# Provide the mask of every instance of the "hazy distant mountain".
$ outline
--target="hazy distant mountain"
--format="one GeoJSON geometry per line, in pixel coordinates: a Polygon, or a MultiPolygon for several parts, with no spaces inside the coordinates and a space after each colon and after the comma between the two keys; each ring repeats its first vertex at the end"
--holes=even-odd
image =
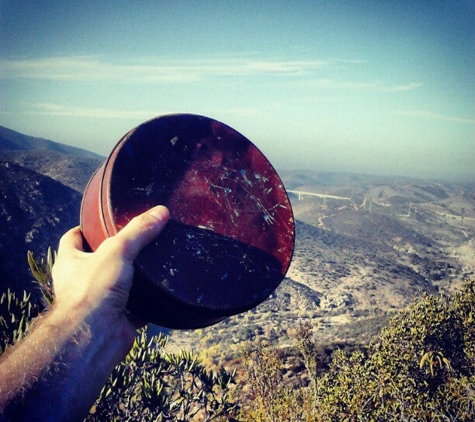
{"type": "Polygon", "coordinates": [[[2,126],[0,126],[0,151],[15,150],[19,151],[36,150],[40,150],[50,152],[55,152],[78,157],[90,158],[98,160],[102,160],[104,158],[92,152],[79,148],[66,145],[46,139],[30,136],[17,132],[2,126]]]}
{"type": "Polygon", "coordinates": [[[28,136],[0,126],[0,160],[17,164],[25,168],[32,170],[56,180],[82,193],[91,175],[94,171],[105,158],[85,150],[44,139],[28,136]]]}
{"type": "Polygon", "coordinates": [[[60,237],[65,231],[79,223],[79,209],[83,191],[94,170],[99,166],[103,158],[90,152],[51,141],[22,134],[0,126],[0,291],[5,290],[7,286],[16,290],[31,289],[31,275],[27,264],[26,255],[29,249],[39,256],[44,256],[49,245],[56,248],[60,237]]]}

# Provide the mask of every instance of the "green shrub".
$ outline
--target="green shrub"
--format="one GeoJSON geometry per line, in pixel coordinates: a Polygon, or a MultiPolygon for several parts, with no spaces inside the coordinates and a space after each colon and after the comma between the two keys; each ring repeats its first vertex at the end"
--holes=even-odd
{"type": "Polygon", "coordinates": [[[466,421],[475,419],[475,369],[474,350],[475,328],[472,321],[475,310],[474,283],[468,283],[463,291],[450,298],[424,295],[405,310],[398,313],[382,333],[378,342],[370,345],[367,356],[361,352],[355,352],[349,357],[340,352],[335,354],[329,371],[317,381],[317,403],[316,414],[317,420],[373,421],[394,420],[438,421],[466,421]]]}
{"type": "Polygon", "coordinates": [[[24,292],[22,298],[18,298],[15,293],[9,289],[0,296],[0,355],[4,353],[8,347],[21,339],[27,332],[32,319],[37,316],[40,311],[40,307],[31,301],[31,294],[24,292]]]}
{"type": "Polygon", "coordinates": [[[175,354],[165,352],[167,338],[161,334],[148,340],[146,331],[142,329],[125,361],[117,366],[101,392],[100,396],[86,421],[188,421],[196,418],[205,421],[217,420],[232,415],[236,409],[236,405],[230,401],[229,392],[235,373],[228,372],[222,368],[217,372],[207,371],[191,352],[183,351],[175,354]]]}
{"type": "Polygon", "coordinates": [[[283,378],[284,370],[279,352],[275,348],[260,342],[249,344],[244,353],[241,377],[242,381],[241,390],[241,398],[246,404],[241,411],[238,420],[243,421],[254,421],[281,422],[285,421],[302,422],[309,420],[311,398],[305,389],[294,389],[286,385],[283,378]]]}
{"type": "Polygon", "coordinates": [[[251,346],[244,355],[242,380],[246,380],[249,405],[243,407],[240,421],[408,421],[475,421],[475,301],[474,282],[468,282],[462,291],[449,298],[424,295],[406,309],[398,313],[391,319],[389,327],[383,329],[378,341],[363,349],[347,354],[341,350],[335,351],[328,371],[321,373],[322,363],[316,361],[319,356],[311,327],[308,322],[300,323],[294,331],[293,340],[307,371],[309,382],[293,388],[285,387],[282,363],[277,349],[269,345],[251,346]]]}
{"type": "MultiPolygon", "coordinates": [[[[44,304],[34,302],[31,298],[31,293],[24,291],[21,298],[14,292],[9,289],[0,296],[0,355],[6,351],[7,347],[12,345],[21,339],[26,333],[30,326],[31,320],[37,316],[44,308],[44,304]]],[[[31,252],[28,252],[28,261],[31,270],[38,282],[43,296],[47,303],[51,304],[53,296],[52,289],[51,269],[54,262],[54,252],[50,249],[48,249],[47,259],[36,260],[31,252]]]]}
{"type": "MultiPolygon", "coordinates": [[[[148,421],[231,420],[238,412],[240,421],[279,421],[466,421],[475,420],[475,283],[467,282],[462,291],[450,297],[436,297],[424,294],[406,309],[395,314],[376,342],[363,349],[347,354],[341,350],[334,352],[328,371],[322,373],[323,363],[318,361],[317,344],[313,336],[313,328],[308,321],[298,324],[293,334],[295,345],[307,370],[308,383],[291,386],[287,383],[281,353],[274,347],[254,338],[243,355],[239,373],[240,389],[234,390],[232,386],[237,377],[235,371],[229,372],[222,368],[216,372],[208,371],[192,352],[183,351],[175,354],[166,352],[167,338],[161,335],[147,339],[146,332],[141,330],[127,359],[116,367],[86,420],[91,421],[148,421]],[[241,408],[236,403],[239,399],[241,408]]],[[[28,329],[31,319],[42,307],[32,303],[27,293],[20,300],[9,290],[0,297],[0,352],[4,352],[8,345],[18,341],[28,329]]],[[[50,272],[54,256],[50,251],[47,261],[36,262],[33,256],[29,256],[30,267],[43,288],[46,300],[54,300],[50,272]]]]}

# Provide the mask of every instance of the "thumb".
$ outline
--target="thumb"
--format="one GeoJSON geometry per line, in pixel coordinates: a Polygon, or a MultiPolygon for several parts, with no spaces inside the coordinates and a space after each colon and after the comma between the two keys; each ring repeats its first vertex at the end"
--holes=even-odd
{"type": "Polygon", "coordinates": [[[169,211],[166,207],[159,205],[135,217],[118,233],[113,237],[123,245],[123,255],[124,259],[130,262],[133,262],[141,250],[149,243],[156,238],[166,225],[169,219],[169,211]]]}

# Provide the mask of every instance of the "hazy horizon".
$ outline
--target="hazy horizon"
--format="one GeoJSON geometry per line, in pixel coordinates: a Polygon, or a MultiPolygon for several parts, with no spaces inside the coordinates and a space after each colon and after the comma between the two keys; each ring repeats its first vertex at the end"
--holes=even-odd
{"type": "MultiPolygon", "coordinates": [[[[280,167],[274,162],[271,163],[279,174],[308,172],[311,173],[324,173],[343,175],[347,174],[348,175],[390,178],[413,179],[417,179],[429,181],[433,181],[461,183],[475,183],[475,177],[471,179],[446,176],[433,177],[429,176],[426,177],[422,175],[393,174],[385,172],[377,173],[379,172],[369,172],[359,169],[352,171],[347,168],[338,168],[338,166],[329,169],[322,165],[322,166],[318,168],[292,167],[280,167]]],[[[78,145],[70,145],[57,140],[42,138],[46,140],[75,147],[78,145]]],[[[105,160],[107,156],[90,150],[90,149],[79,147],[89,152],[93,152],[97,154],[105,160]]],[[[27,136],[41,138],[33,134],[20,133],[27,136]]],[[[0,127],[5,127],[4,125],[0,124],[0,127]]],[[[265,154],[268,159],[269,157],[265,154]]]]}
{"type": "Polygon", "coordinates": [[[475,92],[474,7],[471,2],[385,1],[341,2],[303,1],[291,3],[280,1],[270,3],[246,1],[238,2],[217,1],[187,2],[144,1],[139,3],[120,1],[87,1],[79,3],[19,1],[3,0],[0,4],[0,124],[19,132],[79,147],[107,156],[115,144],[128,130],[157,115],[184,112],[206,115],[230,125],[255,143],[278,170],[324,171],[416,177],[433,179],[475,181],[475,117],[473,100],[475,92]]]}

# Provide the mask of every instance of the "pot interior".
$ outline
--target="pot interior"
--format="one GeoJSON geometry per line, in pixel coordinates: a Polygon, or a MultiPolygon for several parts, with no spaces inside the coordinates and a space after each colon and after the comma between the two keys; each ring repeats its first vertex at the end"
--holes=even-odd
{"type": "Polygon", "coordinates": [[[159,237],[142,251],[136,261],[136,269],[154,285],[154,290],[184,306],[218,315],[227,316],[252,308],[270,295],[282,280],[290,264],[294,245],[294,224],[291,206],[281,180],[268,160],[250,141],[233,129],[215,120],[195,115],[170,115],[160,117],[145,123],[128,133],[118,145],[107,165],[104,182],[112,231],[117,232],[136,215],[158,204],[168,206],[171,216],[170,223],[159,237]]]}

